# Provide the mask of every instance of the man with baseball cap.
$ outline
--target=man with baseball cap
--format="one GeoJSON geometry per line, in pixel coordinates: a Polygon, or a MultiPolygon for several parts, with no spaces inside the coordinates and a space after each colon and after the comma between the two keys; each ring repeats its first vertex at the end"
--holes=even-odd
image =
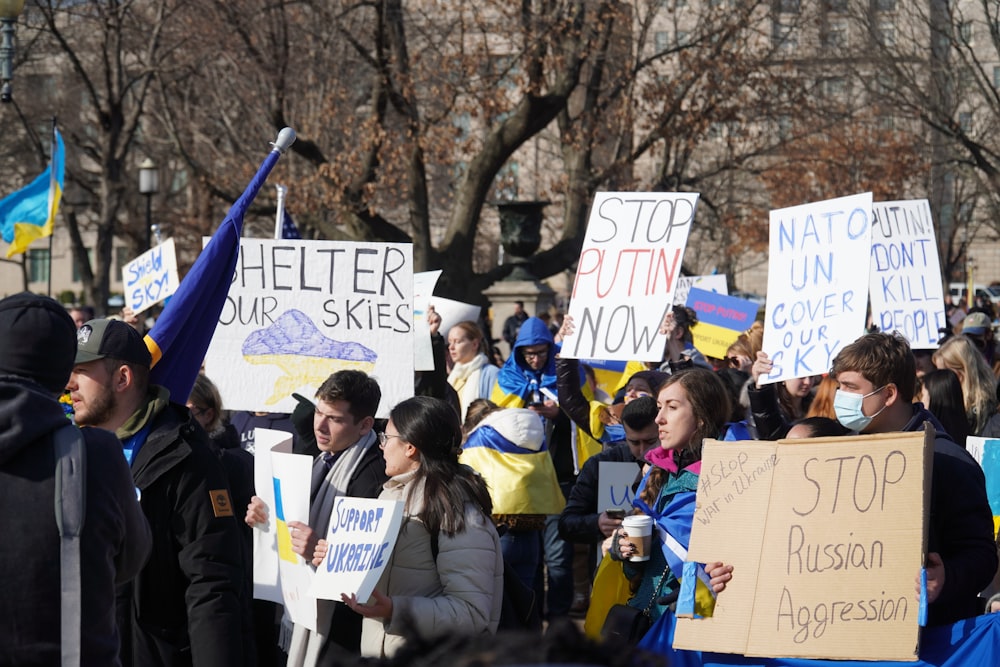
{"type": "Polygon", "coordinates": [[[250,634],[249,601],[243,593],[243,578],[250,575],[239,549],[240,535],[223,468],[209,446],[207,433],[196,423],[185,406],[171,401],[167,389],[148,383],[151,357],[139,332],[120,320],[96,319],[86,323],[78,330],[75,362],[68,385],[78,424],[113,430],[121,442],[153,534],[153,556],[130,589],[119,591],[119,616],[122,628],[122,664],[127,665],[204,665],[219,666],[252,664],[252,655],[244,655],[250,634]]]}
{"type": "Polygon", "coordinates": [[[78,430],[64,414],[57,398],[64,388],[74,362],[76,326],[64,307],[50,298],[23,293],[0,300],[0,531],[5,537],[0,544],[0,635],[3,639],[2,660],[3,664],[61,664],[61,645],[75,644],[81,665],[118,665],[120,639],[115,614],[115,587],[136,577],[151,552],[150,528],[138,504],[129,470],[121,455],[121,445],[111,433],[98,429],[78,430]],[[63,514],[83,509],[78,551],[79,594],[71,612],[64,605],[69,572],[76,568],[64,563],[57,512],[63,514]],[[83,475],[75,478],[75,489],[68,489],[60,473],[61,501],[55,503],[60,456],[56,454],[57,440],[64,437],[80,444],[83,475]],[[71,640],[61,636],[61,622],[70,624],[71,640]]]}
{"type": "Polygon", "coordinates": [[[961,333],[971,339],[984,356],[988,364],[992,366],[996,356],[996,343],[994,338],[991,317],[985,312],[974,310],[968,314],[962,322],[961,333]]]}

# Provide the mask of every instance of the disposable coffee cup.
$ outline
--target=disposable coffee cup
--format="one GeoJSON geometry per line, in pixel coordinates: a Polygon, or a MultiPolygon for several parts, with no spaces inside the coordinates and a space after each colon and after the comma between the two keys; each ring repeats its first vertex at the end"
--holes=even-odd
{"type": "Polygon", "coordinates": [[[643,514],[625,516],[622,522],[622,526],[629,539],[635,547],[635,551],[629,560],[634,562],[645,561],[650,559],[651,539],[653,524],[653,520],[650,516],[643,514]]]}

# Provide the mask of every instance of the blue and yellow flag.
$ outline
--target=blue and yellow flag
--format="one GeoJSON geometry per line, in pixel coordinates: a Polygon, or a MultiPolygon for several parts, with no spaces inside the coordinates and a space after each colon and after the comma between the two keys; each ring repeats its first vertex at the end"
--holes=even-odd
{"type": "Polygon", "coordinates": [[[151,381],[167,388],[173,400],[182,403],[186,401],[194,384],[213,335],[228,293],[238,256],[244,215],[281,155],[294,140],[294,132],[286,127],[279,135],[274,147],[242,194],[234,204],[168,303],[145,340],[153,359],[151,381]]]}
{"type": "Polygon", "coordinates": [[[57,129],[53,127],[52,158],[48,167],[26,187],[9,195],[0,202],[0,222],[3,240],[10,244],[7,253],[8,258],[26,251],[29,245],[35,240],[52,234],[54,221],[62,195],[65,169],[65,149],[61,135],[57,129]]]}

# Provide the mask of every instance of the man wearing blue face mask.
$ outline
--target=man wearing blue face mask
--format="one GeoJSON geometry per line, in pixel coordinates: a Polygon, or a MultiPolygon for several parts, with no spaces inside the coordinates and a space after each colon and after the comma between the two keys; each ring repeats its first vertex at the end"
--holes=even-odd
{"type": "Polygon", "coordinates": [[[925,422],[931,422],[937,432],[933,456],[927,562],[928,625],[942,625],[975,616],[981,611],[978,595],[990,582],[997,571],[998,559],[991,511],[988,503],[982,469],[965,449],[952,441],[936,418],[919,403],[912,403],[916,379],[915,361],[907,341],[898,334],[873,333],[863,336],[843,349],[834,360],[831,374],[840,384],[833,404],[839,422],[847,428],[867,434],[921,431],[925,422]]]}

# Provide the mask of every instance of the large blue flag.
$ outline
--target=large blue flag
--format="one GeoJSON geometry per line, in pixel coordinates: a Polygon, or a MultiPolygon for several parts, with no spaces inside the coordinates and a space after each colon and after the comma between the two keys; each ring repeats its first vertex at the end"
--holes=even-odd
{"type": "Polygon", "coordinates": [[[0,202],[0,222],[3,240],[10,244],[7,253],[8,258],[26,251],[31,242],[39,238],[51,235],[55,218],[63,190],[65,165],[65,149],[61,135],[57,129],[53,126],[52,158],[48,167],[27,186],[9,195],[0,202]]]}
{"type": "Polygon", "coordinates": [[[179,286],[145,340],[153,358],[151,381],[167,388],[172,399],[182,403],[186,401],[199,371],[213,335],[231,283],[239,252],[244,215],[281,155],[295,139],[295,132],[286,127],[280,133],[272,151],[264,161],[243,193],[232,206],[217,230],[179,286]]]}

